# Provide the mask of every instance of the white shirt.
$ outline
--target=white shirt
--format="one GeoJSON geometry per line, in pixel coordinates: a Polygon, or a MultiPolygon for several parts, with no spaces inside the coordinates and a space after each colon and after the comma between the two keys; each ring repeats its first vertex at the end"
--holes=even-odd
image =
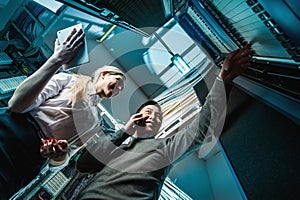
{"type": "Polygon", "coordinates": [[[93,86],[89,85],[87,89],[87,94],[85,98],[79,102],[72,108],[71,104],[69,101],[71,97],[70,90],[76,80],[74,76],[64,73],[60,73],[53,76],[53,77],[47,84],[39,95],[34,103],[22,112],[29,112],[36,120],[47,138],[64,139],[69,140],[75,136],[79,136],[84,139],[88,138],[97,132],[102,129],[102,118],[99,110],[97,106],[101,99],[97,94],[93,86]]]}

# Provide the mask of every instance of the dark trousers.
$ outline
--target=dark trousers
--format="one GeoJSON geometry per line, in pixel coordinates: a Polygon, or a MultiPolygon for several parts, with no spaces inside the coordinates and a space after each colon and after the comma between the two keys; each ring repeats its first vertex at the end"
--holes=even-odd
{"type": "Polygon", "coordinates": [[[13,113],[7,110],[7,108],[0,108],[0,199],[7,199],[15,193],[24,186],[28,184],[39,172],[42,166],[45,161],[40,155],[39,151],[42,143],[34,127],[27,119],[28,114],[19,114],[13,113]]]}

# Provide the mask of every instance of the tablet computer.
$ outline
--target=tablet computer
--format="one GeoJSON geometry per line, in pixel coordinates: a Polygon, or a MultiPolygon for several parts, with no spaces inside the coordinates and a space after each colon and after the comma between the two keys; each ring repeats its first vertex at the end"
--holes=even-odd
{"type": "MultiPolygon", "coordinates": [[[[88,63],[89,61],[89,57],[87,44],[86,37],[84,37],[84,46],[81,48],[79,50],[74,57],[70,62],[64,65],[64,68],[65,70],[73,68],[85,63],[88,63]]],[[[76,28],[76,30],[78,30],[82,29],[84,33],[84,30],[82,24],[76,24],[76,25],[60,30],[57,32],[57,36],[60,43],[64,43],[74,28],[76,28]]]]}

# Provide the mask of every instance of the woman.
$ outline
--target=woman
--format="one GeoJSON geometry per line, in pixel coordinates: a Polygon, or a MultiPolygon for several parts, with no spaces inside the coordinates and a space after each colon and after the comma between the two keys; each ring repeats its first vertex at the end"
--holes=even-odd
{"type": "Polygon", "coordinates": [[[60,67],[72,60],[78,50],[82,47],[84,36],[82,30],[77,31],[75,28],[65,42],[61,44],[56,39],[54,52],[52,56],[33,74],[29,77],[18,87],[10,100],[8,109],[2,109],[0,116],[0,164],[0,190],[1,198],[7,198],[34,178],[38,173],[45,160],[43,157],[50,157],[52,165],[59,165],[65,161],[68,143],[72,143],[80,138],[85,141],[91,136],[96,133],[101,129],[101,117],[97,105],[102,98],[110,98],[119,94],[124,86],[125,77],[123,72],[118,68],[111,66],[104,66],[95,71],[92,77],[62,73],[56,74],[60,67]],[[42,155],[40,155],[40,145],[42,155]]]}

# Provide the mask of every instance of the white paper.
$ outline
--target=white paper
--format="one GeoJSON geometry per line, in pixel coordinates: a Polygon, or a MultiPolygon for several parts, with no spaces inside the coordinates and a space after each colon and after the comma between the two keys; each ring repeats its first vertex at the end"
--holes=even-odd
{"type": "MultiPolygon", "coordinates": [[[[80,49],[69,63],[64,65],[65,67],[65,69],[70,69],[74,67],[76,67],[82,64],[90,62],[89,61],[89,57],[87,44],[86,37],[84,39],[84,46],[80,48],[80,49]]],[[[57,35],[58,39],[61,44],[66,41],[68,37],[71,33],[74,28],[76,28],[77,31],[81,29],[84,31],[81,23],[76,25],[72,26],[64,29],[57,32],[57,35]]]]}

